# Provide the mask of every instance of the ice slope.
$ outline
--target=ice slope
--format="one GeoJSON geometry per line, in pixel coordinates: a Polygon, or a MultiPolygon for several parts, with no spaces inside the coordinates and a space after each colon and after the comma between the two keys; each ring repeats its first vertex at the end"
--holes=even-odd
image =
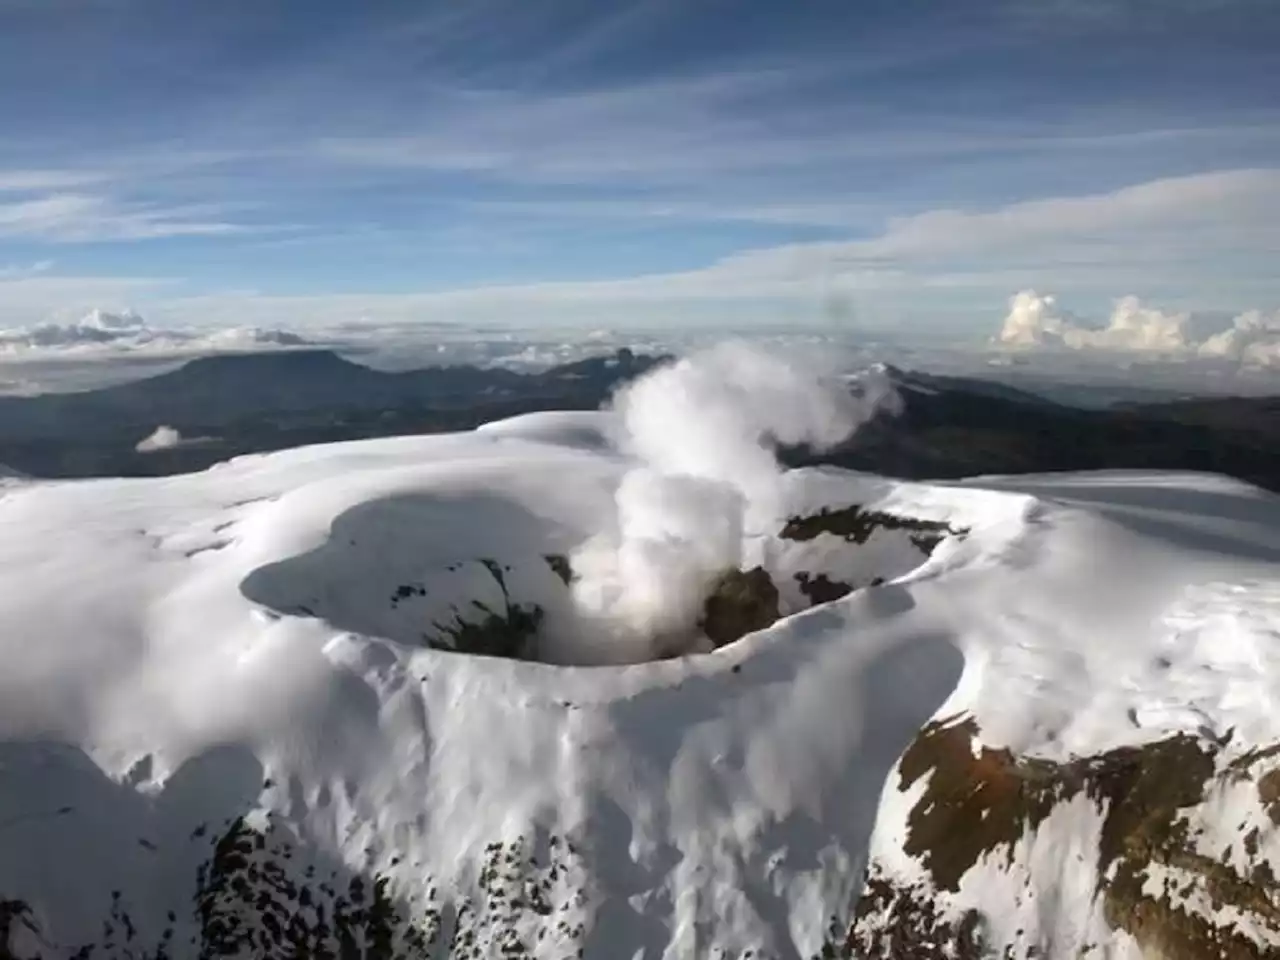
{"type": "MultiPolygon", "coordinates": [[[[626,460],[611,450],[605,413],[526,417],[464,435],[368,441],[245,457],[189,477],[48,483],[7,479],[0,488],[0,943],[16,957],[123,956],[292,956],[301,942],[369,956],[804,957],[847,950],[869,856],[880,874],[931,899],[944,918],[980,910],[988,943],[1070,955],[1089,944],[1114,957],[1142,956],[1094,897],[1100,811],[1086,796],[1065,799],[1009,856],[998,850],[965,872],[959,891],[940,890],[926,852],[911,852],[909,820],[922,783],[904,789],[898,759],[932,718],[972,717],[983,744],[1053,761],[1187,732],[1229,739],[1241,749],[1276,742],[1280,510],[1274,498],[1240,484],[1201,475],[1096,474],[920,485],[822,469],[788,474],[779,522],[854,505],[946,522],[969,533],[944,540],[925,563],[880,531],[861,545],[824,533],[805,541],[766,537],[754,545],[770,570],[828,572],[859,587],[887,569],[888,582],[797,614],[710,655],[624,666],[562,667],[427,649],[414,629],[482,597],[498,603],[488,559],[510,570],[513,591],[551,597],[557,582],[544,561],[605,524],[626,460]],[[416,582],[410,614],[390,599],[416,582]]],[[[1267,820],[1229,785],[1200,812],[1231,843],[1237,814],[1267,820]]],[[[892,942],[864,923],[864,943],[892,942]]],[[[788,609],[803,600],[788,583],[788,609]]]]}

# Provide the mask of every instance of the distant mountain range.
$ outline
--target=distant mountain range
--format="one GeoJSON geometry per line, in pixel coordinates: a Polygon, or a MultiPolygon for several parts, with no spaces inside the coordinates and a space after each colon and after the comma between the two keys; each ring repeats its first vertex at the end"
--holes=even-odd
{"type": "Polygon", "coordinates": [[[1126,468],[1207,471],[1236,477],[1280,492],[1280,463],[1274,453],[1280,446],[1280,397],[1230,397],[1119,405],[1099,410],[1066,406],[1017,388],[976,379],[936,376],[887,368],[905,401],[901,415],[875,420],[839,449],[821,454],[793,453],[790,458],[796,464],[825,463],[916,479],[945,478],[990,474],[1126,468]]]}
{"type": "MultiPolygon", "coordinates": [[[[468,429],[486,422],[532,411],[595,409],[620,385],[665,359],[624,351],[532,373],[464,365],[386,373],[355,363],[324,349],[275,353],[222,355],[196,359],[176,370],[139,381],[80,393],[0,398],[0,464],[41,477],[159,475],[199,470],[236,455],[314,443],[468,429]],[[162,424],[200,442],[135,448],[162,424]]],[[[915,479],[1104,468],[1188,469],[1225,473],[1280,491],[1280,398],[1228,398],[1122,405],[1095,411],[1066,406],[1022,389],[980,379],[931,375],[889,367],[887,372],[906,401],[900,416],[877,419],[849,443],[824,455],[791,450],[786,459],[795,464],[827,463],[915,479]]]]}
{"type": "Polygon", "coordinates": [[[627,350],[530,374],[468,365],[385,373],[348,360],[326,349],[219,355],[196,359],[173,371],[129,383],[76,393],[0,398],[0,463],[39,477],[169,474],[201,469],[232,456],[313,443],[465,429],[521,413],[551,409],[594,409],[604,402],[616,386],[654,366],[661,358],[638,356],[627,350]],[[171,427],[184,437],[201,437],[200,445],[179,444],[163,449],[134,450],[161,425],[171,427]]]}

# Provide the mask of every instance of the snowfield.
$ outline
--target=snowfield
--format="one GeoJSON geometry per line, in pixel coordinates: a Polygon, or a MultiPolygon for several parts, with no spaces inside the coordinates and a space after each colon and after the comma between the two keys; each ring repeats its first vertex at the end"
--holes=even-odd
{"type": "MultiPolygon", "coordinates": [[[[618,413],[533,415],[465,434],[337,444],[241,458],[196,475],[140,480],[0,481],[0,957],[370,956],[609,958],[911,956],[1108,957],[1275,956],[1280,949],[1280,773],[1268,751],[1280,738],[1280,502],[1257,489],[1213,476],[1117,473],[914,484],[826,469],[787,472],[748,508],[732,551],[739,568],[762,567],[776,587],[776,622],[716,649],[675,620],[645,619],[609,578],[631,562],[619,492],[637,470],[637,449],[618,442],[618,413]],[[602,531],[613,537],[614,567],[600,568],[602,531]]],[[[674,521],[642,545],[688,545],[688,530],[674,521]]]]}

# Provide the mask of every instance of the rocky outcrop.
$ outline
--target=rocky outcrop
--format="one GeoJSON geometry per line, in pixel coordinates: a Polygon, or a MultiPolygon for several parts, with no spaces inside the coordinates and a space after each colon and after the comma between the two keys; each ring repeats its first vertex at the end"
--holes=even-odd
{"type": "MultiPolygon", "coordinates": [[[[729,570],[714,582],[706,599],[699,627],[717,648],[751,633],[769,627],[783,615],[783,601],[773,575],[792,578],[807,607],[839,600],[859,587],[883,584],[884,577],[875,572],[852,581],[832,575],[831,571],[803,569],[788,573],[757,566],[749,570],[729,570]]],[[[927,558],[946,536],[965,534],[966,530],[954,528],[947,523],[891,514],[856,505],[836,510],[825,509],[810,516],[792,516],[778,534],[781,541],[808,542],[827,534],[841,538],[852,547],[836,551],[847,562],[850,548],[861,552],[876,531],[896,531],[905,535],[914,549],[927,558]]],[[[902,570],[884,571],[894,576],[910,567],[910,560],[902,570]]],[[[870,568],[874,568],[878,554],[870,553],[870,568]]],[[[794,598],[785,612],[796,612],[794,598]]]]}
{"type": "MultiPolygon", "coordinates": [[[[580,957],[588,930],[580,918],[586,904],[585,881],[575,842],[557,834],[490,842],[479,859],[478,881],[470,891],[445,890],[419,874],[411,876],[418,893],[408,894],[391,871],[357,873],[333,863],[319,861],[286,830],[269,821],[254,824],[244,817],[232,820],[211,843],[209,855],[197,868],[190,908],[171,912],[158,936],[148,936],[130,914],[134,906],[120,890],[112,892],[97,939],[56,953],[84,960],[101,957],[158,960],[183,957],[211,960],[249,957],[272,960],[359,958],[363,960],[476,960],[496,956],[528,960],[547,947],[567,957],[580,957]]],[[[25,901],[0,899],[0,960],[41,960],[50,941],[25,901]]]]}
{"type": "Polygon", "coordinates": [[[758,566],[746,571],[732,570],[725,573],[715,582],[705,602],[699,627],[717,648],[733,642],[748,634],[772,626],[780,617],[779,592],[768,572],[762,567],[758,566]]]}
{"type": "Polygon", "coordinates": [[[930,882],[905,883],[881,862],[873,860],[856,914],[845,935],[829,944],[831,957],[1002,957],[1019,960],[1045,955],[1036,944],[987,943],[983,912],[957,896],[974,870],[1014,870],[1017,851],[1065,803],[1084,796],[1094,807],[1099,825],[1096,861],[1080,867],[1092,871],[1093,904],[1111,929],[1127,933],[1150,956],[1170,960],[1195,960],[1206,957],[1253,960],[1280,955],[1280,885],[1266,851],[1274,850],[1280,816],[1280,744],[1229,757],[1228,738],[1182,733],[1143,745],[1122,747],[1060,763],[982,745],[976,722],[968,716],[929,723],[904,754],[898,767],[898,790],[916,797],[907,815],[903,851],[922,867],[930,882]],[[1241,820],[1237,844],[1210,850],[1210,835],[1220,835],[1227,809],[1241,820]]]}
{"type": "MultiPolygon", "coordinates": [[[[807,571],[801,571],[795,574],[795,579],[801,592],[813,606],[836,601],[851,593],[854,589],[852,584],[842,581],[834,580],[825,573],[812,574],[807,571]]],[[[879,585],[875,581],[870,585],[879,585]]]]}
{"type": "Polygon", "coordinates": [[[480,561],[487,569],[501,589],[504,603],[503,609],[497,611],[479,600],[472,601],[473,612],[455,614],[452,622],[432,624],[437,632],[429,640],[430,647],[454,652],[523,660],[538,660],[537,639],[544,616],[544,609],[538,604],[519,604],[512,601],[502,566],[496,561],[487,558],[480,561]]]}
{"type": "Polygon", "coordinates": [[[964,528],[953,528],[947,523],[897,515],[853,505],[842,509],[823,508],[817,515],[791,517],[780,534],[783,539],[798,541],[812,540],[825,532],[840,537],[850,543],[865,544],[874,532],[881,529],[907,532],[913,544],[925,555],[929,555],[946,536],[967,533],[964,528]]]}

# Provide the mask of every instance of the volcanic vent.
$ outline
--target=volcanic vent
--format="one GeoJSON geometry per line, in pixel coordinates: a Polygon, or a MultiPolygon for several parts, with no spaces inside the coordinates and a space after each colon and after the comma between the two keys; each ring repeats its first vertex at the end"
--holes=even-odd
{"type": "Polygon", "coordinates": [[[549,455],[545,469],[515,477],[491,469],[484,493],[471,480],[465,495],[428,488],[358,504],[332,521],[327,539],[316,549],[255,570],[242,584],[244,595],[279,614],[318,618],[340,629],[407,645],[561,664],[633,663],[713,650],[811,606],[901,575],[919,565],[949,529],[945,523],[850,505],[835,510],[811,493],[823,484],[821,472],[783,472],[773,451],[780,443],[821,448],[842,441],[874,414],[897,403],[890,384],[874,372],[854,381],[827,375],[745,346],[731,343],[660,368],[623,389],[602,417],[608,442],[594,451],[559,446],[542,431],[537,436],[549,455]],[[563,502],[563,470],[594,479],[592,497],[563,502]]]}
{"type": "Polygon", "coordinates": [[[758,564],[727,567],[701,580],[689,620],[646,633],[602,616],[600,605],[583,599],[583,579],[573,564],[584,552],[573,547],[577,533],[498,495],[473,495],[463,498],[417,494],[364,503],[340,515],[318,548],[254,570],[240,586],[249,599],[277,615],[316,618],[342,631],[388,640],[397,644],[477,655],[564,664],[624,663],[709,652],[797,612],[904,575],[923,562],[945,535],[960,532],[939,521],[902,516],[855,506],[790,517],[773,535],[752,541],[758,564]],[[459,550],[469,539],[471,552],[459,550]]]}

